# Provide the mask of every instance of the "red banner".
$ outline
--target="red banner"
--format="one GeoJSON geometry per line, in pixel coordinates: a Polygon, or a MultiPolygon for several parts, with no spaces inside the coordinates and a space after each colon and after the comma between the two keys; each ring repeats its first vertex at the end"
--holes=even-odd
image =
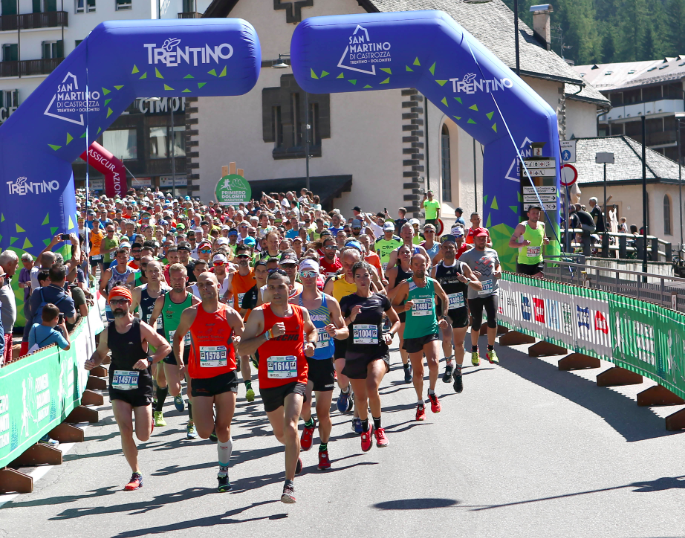
{"type": "MultiPolygon", "coordinates": [[[[109,197],[119,196],[123,197],[127,191],[126,169],[121,161],[105,148],[96,142],[93,142],[88,150],[88,162],[105,176],[105,194],[109,197]]],[[[81,159],[85,161],[87,157],[86,152],[82,152],[81,159]]]]}

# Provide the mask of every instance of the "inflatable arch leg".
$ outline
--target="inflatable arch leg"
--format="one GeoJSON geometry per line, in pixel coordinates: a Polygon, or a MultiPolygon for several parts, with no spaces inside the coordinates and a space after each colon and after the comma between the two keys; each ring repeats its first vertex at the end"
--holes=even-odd
{"type": "Polygon", "coordinates": [[[483,221],[490,229],[493,240],[505,268],[513,269],[515,250],[505,247],[515,226],[521,219],[520,185],[515,147],[524,148],[531,142],[544,142],[543,155],[559,159],[559,144],[556,114],[544,100],[479,42],[445,13],[438,11],[414,11],[408,12],[317,17],[307,19],[297,26],[291,42],[291,62],[297,82],[308,93],[359,92],[403,88],[416,88],[465,131],[485,146],[483,221]]]}
{"type": "Polygon", "coordinates": [[[122,161],[117,158],[108,150],[96,142],[93,142],[88,149],[81,154],[81,159],[86,161],[105,176],[104,180],[105,192],[106,196],[111,197],[119,196],[122,197],[127,193],[127,181],[126,170],[122,161]]]}

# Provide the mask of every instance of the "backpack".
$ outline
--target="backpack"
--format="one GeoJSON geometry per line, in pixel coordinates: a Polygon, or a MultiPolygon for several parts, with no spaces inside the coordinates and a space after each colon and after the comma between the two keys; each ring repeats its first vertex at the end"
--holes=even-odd
{"type": "MultiPolygon", "coordinates": [[[[44,307],[48,302],[44,298],[42,288],[38,290],[41,296],[41,302],[39,306],[33,316],[32,322],[34,323],[42,324],[42,311],[44,307]]],[[[62,296],[59,300],[54,303],[56,305],[60,303],[60,302],[64,300],[65,296],[62,296]]]]}

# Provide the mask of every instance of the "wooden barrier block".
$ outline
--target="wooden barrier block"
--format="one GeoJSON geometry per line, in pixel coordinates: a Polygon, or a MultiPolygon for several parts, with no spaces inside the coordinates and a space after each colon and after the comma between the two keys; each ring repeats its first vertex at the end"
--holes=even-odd
{"type": "Polygon", "coordinates": [[[94,368],[93,368],[90,375],[93,375],[99,377],[107,378],[108,376],[108,370],[102,366],[98,366],[94,368]]]}
{"type": "Polygon", "coordinates": [[[602,365],[600,359],[579,353],[573,353],[559,360],[558,365],[559,370],[567,371],[585,369],[598,368],[602,365]]]}
{"type": "Polygon", "coordinates": [[[97,410],[82,405],[75,408],[68,416],[65,421],[73,423],[87,422],[92,423],[97,423],[99,420],[99,414],[97,410]]]}
{"type": "Polygon", "coordinates": [[[535,343],[535,338],[526,334],[515,331],[510,331],[499,337],[499,344],[502,346],[508,346],[526,344],[531,344],[535,343]]]}
{"type": "Polygon", "coordinates": [[[82,405],[104,405],[104,400],[103,395],[92,390],[86,389],[81,397],[81,401],[82,405]]]}
{"type": "Polygon", "coordinates": [[[87,384],[87,389],[94,390],[107,390],[107,379],[91,375],[88,379],[87,384]]]}
{"type": "Polygon", "coordinates": [[[111,364],[111,357],[112,356],[108,355],[103,360],[101,364],[103,365],[107,365],[111,364]]]}
{"type": "Polygon", "coordinates": [[[21,493],[31,493],[33,490],[33,479],[32,477],[14,469],[8,468],[2,468],[0,471],[0,493],[8,493],[12,492],[21,493]]]}
{"type": "Polygon", "coordinates": [[[529,347],[528,351],[528,355],[532,357],[540,357],[545,356],[566,354],[568,351],[567,349],[549,342],[544,341],[540,341],[535,344],[529,347]]]}
{"type": "MultiPolygon", "coordinates": [[[[502,334],[506,334],[509,330],[509,329],[500,325],[498,325],[497,329],[497,333],[498,335],[502,334]]],[[[484,322],[481,327],[480,331],[480,335],[483,336],[483,335],[487,335],[487,323],[484,322]]]]}
{"type": "Polygon", "coordinates": [[[85,433],[82,429],[64,422],[49,432],[50,437],[62,443],[83,442],[85,437],[85,433]]]}
{"type": "Polygon", "coordinates": [[[685,408],[670,415],[665,419],[666,425],[666,429],[669,431],[680,431],[685,429],[685,408]]]}
{"type": "Polygon", "coordinates": [[[497,333],[498,335],[505,334],[509,332],[509,328],[506,327],[501,325],[498,325],[497,329],[497,333]]]}
{"type": "Polygon", "coordinates": [[[46,444],[38,443],[29,448],[9,465],[14,466],[33,466],[43,464],[58,465],[62,465],[62,452],[58,449],[46,444]]]}
{"type": "Polygon", "coordinates": [[[672,392],[660,385],[656,385],[641,392],[637,395],[637,402],[638,406],[656,406],[679,405],[685,404],[685,400],[684,400],[672,392]]]}
{"type": "Polygon", "coordinates": [[[597,377],[597,385],[602,387],[619,386],[638,384],[642,384],[643,380],[642,376],[628,370],[618,367],[614,367],[601,373],[597,377]]]}

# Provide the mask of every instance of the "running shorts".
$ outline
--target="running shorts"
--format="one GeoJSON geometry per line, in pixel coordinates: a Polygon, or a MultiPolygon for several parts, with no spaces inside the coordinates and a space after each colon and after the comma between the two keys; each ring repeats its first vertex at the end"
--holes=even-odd
{"type": "Polygon", "coordinates": [[[273,388],[260,388],[260,395],[264,404],[265,412],[270,412],[275,411],[284,405],[286,397],[290,394],[299,394],[303,396],[303,401],[306,401],[305,390],[306,392],[306,385],[296,381],[288,384],[273,388]]]}
{"type": "Polygon", "coordinates": [[[482,324],[483,307],[485,308],[487,315],[487,323],[489,328],[496,328],[497,326],[498,294],[468,300],[469,308],[472,318],[472,331],[479,331],[482,324]]]}
{"type": "Polygon", "coordinates": [[[317,360],[307,357],[308,367],[308,380],[313,383],[313,390],[324,392],[333,390],[335,383],[335,371],[334,364],[332,359],[325,359],[317,360]]]}
{"type": "Polygon", "coordinates": [[[239,384],[237,374],[235,370],[213,377],[200,379],[192,379],[191,387],[192,397],[200,397],[198,396],[211,397],[224,393],[229,392],[237,393],[239,384]]]}
{"type": "Polygon", "coordinates": [[[386,373],[389,371],[390,363],[390,358],[388,353],[379,357],[360,358],[349,360],[351,359],[346,359],[342,374],[351,379],[366,379],[368,372],[368,365],[374,361],[381,360],[385,363],[386,373]]]}
{"type": "Polygon", "coordinates": [[[415,353],[423,351],[423,346],[428,343],[439,339],[439,333],[434,333],[420,337],[405,339],[404,338],[403,349],[410,353],[415,353]]]}

